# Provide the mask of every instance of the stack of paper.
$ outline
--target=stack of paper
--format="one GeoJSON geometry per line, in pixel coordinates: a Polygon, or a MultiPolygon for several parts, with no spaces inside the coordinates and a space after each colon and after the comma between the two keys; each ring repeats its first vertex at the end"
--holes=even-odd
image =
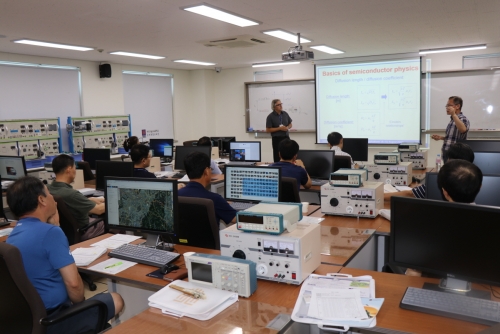
{"type": "Polygon", "coordinates": [[[71,253],[75,261],[76,266],[87,266],[107,251],[107,249],[103,247],[95,246],[97,247],[83,248],[78,248],[76,249],[71,253]]]}
{"type": "Polygon", "coordinates": [[[88,268],[90,270],[101,272],[109,274],[116,274],[137,264],[137,263],[129,261],[113,258],[111,258],[107,260],[99,263],[93,266],[88,268]]]}
{"type": "Polygon", "coordinates": [[[173,284],[183,288],[197,291],[205,295],[206,299],[197,299],[167,286],[148,298],[149,302],[149,306],[161,309],[163,313],[177,317],[181,317],[185,316],[199,320],[208,320],[220,313],[238,300],[238,294],[232,292],[220,290],[215,288],[195,285],[193,283],[177,280],[169,284],[173,284]]]}
{"type": "Polygon", "coordinates": [[[2,236],[6,236],[10,235],[11,231],[12,233],[13,228],[8,228],[0,230],[0,237],[2,236]]]}
{"type": "Polygon", "coordinates": [[[91,245],[92,246],[98,246],[103,247],[109,249],[115,249],[124,244],[126,244],[141,238],[141,236],[128,235],[124,234],[117,234],[110,237],[102,240],[91,245]]]}

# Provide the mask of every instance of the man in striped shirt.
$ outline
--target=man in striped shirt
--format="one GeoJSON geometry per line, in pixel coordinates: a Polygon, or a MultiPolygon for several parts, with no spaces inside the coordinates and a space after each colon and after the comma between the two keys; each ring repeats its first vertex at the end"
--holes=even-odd
{"type": "Polygon", "coordinates": [[[442,153],[443,160],[445,163],[448,159],[448,151],[451,145],[459,141],[467,139],[467,134],[469,130],[470,126],[469,120],[465,117],[461,111],[463,105],[463,101],[461,97],[455,96],[450,97],[446,106],[446,111],[449,116],[450,114],[450,121],[446,129],[446,133],[444,137],[436,134],[431,136],[432,139],[437,140],[443,140],[442,153]]]}

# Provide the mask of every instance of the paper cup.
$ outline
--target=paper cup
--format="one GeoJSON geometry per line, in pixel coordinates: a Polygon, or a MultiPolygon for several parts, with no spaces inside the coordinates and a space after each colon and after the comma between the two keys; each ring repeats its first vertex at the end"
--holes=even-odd
{"type": "Polygon", "coordinates": [[[304,202],[300,203],[302,204],[302,213],[306,213],[308,212],[309,202],[304,202]]]}

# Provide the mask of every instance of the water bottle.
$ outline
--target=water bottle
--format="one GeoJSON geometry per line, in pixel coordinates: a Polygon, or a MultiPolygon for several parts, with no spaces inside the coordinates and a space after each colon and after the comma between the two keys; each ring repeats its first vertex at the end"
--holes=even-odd
{"type": "Polygon", "coordinates": [[[439,172],[442,165],[441,155],[439,154],[437,154],[436,159],[436,171],[439,172]]]}

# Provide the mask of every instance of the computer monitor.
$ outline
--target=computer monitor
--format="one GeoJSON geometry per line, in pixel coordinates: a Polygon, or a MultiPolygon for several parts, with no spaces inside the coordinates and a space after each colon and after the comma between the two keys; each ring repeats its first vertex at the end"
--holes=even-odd
{"type": "Polygon", "coordinates": [[[173,156],[173,139],[150,139],[149,142],[150,149],[152,150],[152,156],[156,157],[165,158],[172,158],[173,156]]]}
{"type": "Polygon", "coordinates": [[[479,152],[500,152],[500,140],[464,140],[460,142],[467,144],[468,145],[469,145],[474,152],[478,151],[479,152]]]}
{"type": "Polygon", "coordinates": [[[368,161],[368,138],[343,138],[343,146],[342,151],[348,153],[354,161],[368,161]]]}
{"type": "Polygon", "coordinates": [[[281,170],[279,167],[242,166],[226,165],[224,173],[224,195],[227,200],[234,201],[241,201],[258,202],[262,201],[273,202],[278,202],[280,197],[280,192],[281,170]]]}
{"type": "Polygon", "coordinates": [[[253,142],[230,142],[230,151],[229,160],[232,161],[259,162],[261,161],[261,141],[255,141],[253,142]]]}
{"type": "MultiPolygon", "coordinates": [[[[469,281],[500,286],[500,272],[498,268],[500,261],[500,250],[498,240],[500,232],[500,208],[494,207],[420,199],[393,196],[391,200],[391,229],[389,263],[398,266],[406,267],[437,275],[444,278],[448,277],[459,280],[458,285],[467,286],[464,281],[469,281]]],[[[425,285],[424,288],[436,289],[436,286],[425,285]]]]}
{"type": "Polygon", "coordinates": [[[212,146],[217,147],[219,148],[219,152],[222,154],[229,154],[230,152],[230,142],[232,142],[236,141],[236,137],[210,137],[210,138],[212,142],[212,146]]]}
{"type": "Polygon", "coordinates": [[[334,172],[334,163],[335,151],[331,150],[299,150],[298,155],[298,159],[302,160],[305,166],[305,168],[311,178],[328,180],[332,172],[334,172]]]}
{"type": "Polygon", "coordinates": [[[176,151],[175,158],[174,169],[179,170],[185,170],[184,163],[184,159],[189,155],[194,152],[201,152],[205,153],[209,157],[211,157],[211,147],[209,146],[176,146],[176,151]]]}
{"type": "Polygon", "coordinates": [[[15,180],[19,178],[23,177],[27,175],[26,166],[25,160],[23,156],[0,156],[0,175],[2,176],[2,180],[15,180]]]}
{"type": "MultiPolygon", "coordinates": [[[[481,188],[477,196],[476,195],[475,203],[481,205],[497,206],[500,207],[500,197],[498,194],[500,187],[500,175],[483,175],[483,179],[481,188]]],[[[437,183],[438,173],[430,172],[426,174],[425,182],[426,186],[426,198],[434,200],[444,200],[440,190],[437,183]]]]}
{"type": "Polygon", "coordinates": [[[476,166],[480,168],[483,174],[500,174],[500,152],[474,152],[474,162],[473,162],[476,166]]]}
{"type": "Polygon", "coordinates": [[[134,162],[112,161],[105,161],[97,160],[96,163],[96,190],[104,191],[105,187],[104,177],[108,176],[119,177],[133,177],[134,169],[134,162]]]}
{"type": "Polygon", "coordinates": [[[84,148],[83,155],[83,161],[84,161],[88,162],[91,170],[95,170],[96,168],[96,163],[95,163],[97,160],[110,161],[111,154],[110,153],[110,149],[104,148],[84,148]]]}
{"type": "Polygon", "coordinates": [[[166,235],[169,241],[173,243],[177,242],[175,235],[175,230],[178,220],[178,204],[177,181],[173,180],[157,179],[105,177],[105,187],[106,217],[109,227],[125,230],[146,232],[148,236],[147,244],[155,246],[159,235],[166,235]]]}
{"type": "Polygon", "coordinates": [[[337,154],[334,158],[334,172],[340,169],[350,169],[352,168],[351,159],[349,156],[337,156],[337,154]]]}

